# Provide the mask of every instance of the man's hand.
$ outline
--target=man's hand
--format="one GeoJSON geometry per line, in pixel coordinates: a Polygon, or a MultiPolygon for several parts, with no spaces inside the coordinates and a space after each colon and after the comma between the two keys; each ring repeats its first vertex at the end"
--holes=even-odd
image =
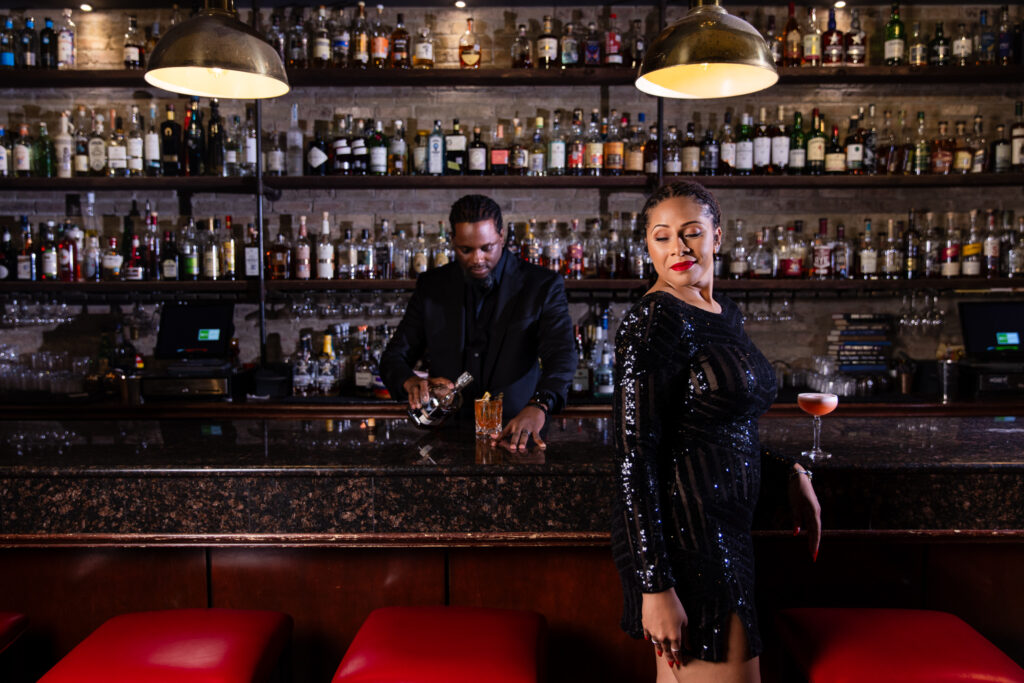
{"type": "Polygon", "coordinates": [[[525,450],[531,435],[539,448],[543,449],[547,447],[540,436],[540,431],[544,426],[546,416],[544,410],[534,405],[527,405],[509,422],[498,436],[493,438],[494,441],[507,440],[510,450],[525,450]]]}
{"type": "Polygon", "coordinates": [[[454,388],[454,383],[445,378],[437,377],[423,378],[415,375],[403,382],[403,387],[408,395],[408,402],[411,409],[417,410],[427,403],[431,395],[439,398],[454,388]]]}

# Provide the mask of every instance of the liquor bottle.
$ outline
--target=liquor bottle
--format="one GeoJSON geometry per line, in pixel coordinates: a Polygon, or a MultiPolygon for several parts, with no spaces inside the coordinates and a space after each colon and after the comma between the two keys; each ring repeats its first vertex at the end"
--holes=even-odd
{"type": "Polygon", "coordinates": [[[398,13],[396,19],[396,26],[392,32],[390,38],[390,45],[391,49],[390,64],[391,68],[404,69],[408,69],[412,67],[411,50],[411,40],[410,35],[404,24],[404,17],[403,13],[398,13]]]}
{"type": "Polygon", "coordinates": [[[665,162],[666,172],[675,175],[697,175],[700,167],[700,148],[695,138],[694,122],[689,122],[681,144],[678,139],[678,132],[674,126],[670,127],[672,131],[672,154],[667,153],[665,162]]]}
{"type": "Polygon", "coordinates": [[[0,177],[9,177],[14,173],[11,167],[13,151],[4,126],[0,124],[0,177]]]}
{"type": "Polygon", "coordinates": [[[921,234],[917,228],[915,211],[911,209],[908,215],[908,221],[903,235],[902,246],[903,266],[902,278],[910,280],[922,278],[924,272],[923,244],[921,234]]]}
{"type": "MultiPolygon", "coordinates": [[[[164,176],[176,176],[180,174],[181,134],[181,126],[175,120],[174,104],[167,104],[166,109],[166,120],[160,125],[160,145],[162,153],[162,167],[164,176]]],[[[92,156],[90,142],[90,159],[92,156]]]]}
{"type": "Polygon", "coordinates": [[[747,255],[748,263],[748,273],[750,278],[755,279],[764,279],[774,277],[773,268],[773,256],[766,244],[766,234],[769,228],[765,228],[755,234],[755,248],[747,255]]]}
{"type": "Polygon", "coordinates": [[[951,47],[949,39],[944,36],[943,29],[943,21],[936,22],[935,35],[929,44],[928,55],[928,63],[932,66],[949,66],[951,59],[951,47]]]}
{"type": "MultiPolygon", "coordinates": [[[[732,116],[732,112],[727,110],[724,115],[722,128],[719,136],[720,158],[720,171],[722,175],[733,175],[736,165],[736,141],[734,137],[731,124],[732,116]]],[[[658,143],[655,136],[647,146],[652,146],[656,149],[658,143]]],[[[655,168],[653,173],[657,173],[657,168],[655,168]]],[[[653,126],[652,129],[657,130],[653,126]]]]}
{"type": "Polygon", "coordinates": [[[988,211],[986,230],[983,239],[982,264],[982,272],[988,279],[1000,276],[1001,260],[1001,241],[1000,236],[996,229],[996,219],[994,211],[988,211]]]}
{"type": "Polygon", "coordinates": [[[580,66],[579,42],[576,35],[575,26],[572,22],[567,22],[563,28],[563,33],[559,40],[559,46],[560,64],[562,69],[573,68],[580,66]]]}
{"type": "Polygon", "coordinates": [[[286,133],[286,173],[290,176],[303,176],[304,150],[305,146],[303,131],[299,125],[298,103],[292,103],[290,110],[290,123],[286,133]]]}
{"type": "Polygon", "coordinates": [[[38,279],[38,256],[36,247],[33,240],[31,225],[27,216],[23,215],[20,218],[22,238],[22,248],[16,257],[16,279],[20,281],[34,281],[38,279]]]}
{"type": "Polygon", "coordinates": [[[547,146],[544,131],[544,121],[543,117],[536,117],[535,122],[535,126],[528,149],[527,175],[532,176],[542,176],[546,175],[547,169],[547,146]]]}
{"type": "MultiPolygon", "coordinates": [[[[878,160],[876,151],[879,143],[879,134],[876,123],[876,108],[874,103],[868,105],[868,112],[867,119],[861,130],[863,139],[863,169],[865,174],[873,175],[878,173],[878,160]]],[[[863,108],[861,108],[861,119],[863,122],[863,108]]]]}
{"type": "Polygon", "coordinates": [[[410,420],[417,426],[425,428],[435,428],[440,426],[448,416],[457,411],[462,405],[462,392],[473,380],[473,376],[464,371],[456,380],[452,389],[439,396],[432,390],[426,402],[418,409],[408,408],[407,412],[410,420]]]}
{"type": "Polygon", "coordinates": [[[584,246],[580,234],[579,218],[573,218],[570,222],[570,226],[568,238],[566,242],[563,260],[563,274],[568,279],[581,280],[584,276],[584,246]]]}
{"type": "Polygon", "coordinates": [[[771,173],[771,147],[772,141],[765,107],[761,107],[759,111],[759,117],[753,128],[753,154],[752,161],[754,174],[763,175],[771,173]]]}
{"type": "Polygon", "coordinates": [[[184,133],[184,154],[183,175],[190,176],[201,176],[206,174],[206,152],[205,147],[206,143],[205,128],[203,124],[203,116],[199,106],[199,97],[192,96],[188,120],[184,133]]]}
{"type": "Polygon", "coordinates": [[[331,334],[324,334],[322,345],[322,351],[316,359],[316,394],[322,396],[333,396],[338,394],[340,384],[339,369],[337,357],[333,348],[333,339],[331,334]]]}
{"type": "Polygon", "coordinates": [[[796,247],[794,225],[786,227],[783,235],[778,241],[776,252],[776,276],[782,278],[802,278],[802,262],[796,247]]]}
{"type": "MultiPolygon", "coordinates": [[[[613,109],[609,117],[607,132],[604,136],[604,157],[603,174],[617,176],[622,175],[624,170],[625,144],[623,137],[623,129],[618,125],[621,121],[618,117],[617,112],[613,109]]],[[[695,161],[699,166],[699,147],[695,147],[695,161]]]]}
{"type": "Polygon", "coordinates": [[[70,112],[61,112],[59,125],[56,135],[53,139],[53,157],[56,163],[57,178],[69,178],[73,175],[75,160],[75,141],[71,134],[70,112]]]}
{"type": "Polygon", "coordinates": [[[1001,124],[996,127],[996,136],[992,143],[991,155],[992,157],[992,166],[991,170],[996,173],[1005,173],[1010,171],[1012,166],[1012,146],[1011,142],[1005,135],[1005,127],[1001,124]]]}
{"type": "Polygon", "coordinates": [[[888,228],[886,238],[885,245],[882,251],[882,277],[889,280],[900,279],[903,272],[904,259],[899,238],[899,232],[897,229],[896,222],[891,217],[888,221],[888,228]]]}
{"type": "MultiPolygon", "coordinates": [[[[819,231],[812,242],[813,258],[813,262],[810,276],[815,279],[830,279],[834,276],[831,269],[832,265],[832,243],[828,238],[828,218],[821,218],[819,221],[819,231]]],[[[837,136],[837,131],[833,136],[837,136]]]]}
{"type": "Polygon", "coordinates": [[[899,14],[899,2],[893,2],[890,18],[885,27],[884,57],[886,65],[893,66],[903,65],[906,61],[906,42],[905,29],[899,14]]]}
{"type": "Polygon", "coordinates": [[[928,64],[928,44],[927,35],[922,33],[920,22],[912,22],[911,36],[908,42],[907,54],[908,56],[907,61],[910,66],[923,66],[928,64]]]}
{"type": "Polygon", "coordinates": [[[123,264],[123,278],[128,281],[142,281],[146,279],[146,272],[141,244],[138,234],[133,234],[128,255],[123,264]]]}
{"type": "Polygon", "coordinates": [[[524,139],[523,129],[521,125],[519,117],[513,117],[513,135],[510,148],[508,173],[511,175],[523,176],[527,175],[529,166],[529,142],[524,139]]]}
{"type": "Polygon", "coordinates": [[[958,24],[956,37],[952,41],[951,47],[952,61],[954,65],[962,67],[966,66],[973,65],[973,40],[964,23],[958,24]]]}
{"type": "Polygon", "coordinates": [[[983,132],[982,115],[975,115],[973,133],[969,140],[972,153],[971,173],[982,173],[990,170],[989,146],[983,132]]]}
{"type": "Polygon", "coordinates": [[[858,250],[858,274],[859,278],[869,280],[874,280],[879,278],[878,250],[872,232],[872,227],[871,220],[866,218],[864,221],[864,228],[858,250]]]}
{"type": "Polygon", "coordinates": [[[567,167],[569,175],[581,176],[585,174],[586,160],[586,148],[585,135],[583,125],[583,114],[582,109],[574,109],[573,114],[571,132],[568,142],[567,151],[567,167]]]}
{"type": "MultiPolygon", "coordinates": [[[[278,177],[285,175],[286,163],[286,154],[280,143],[281,135],[275,126],[265,135],[264,148],[264,156],[265,162],[264,175],[278,177]]],[[[223,173],[225,176],[240,175],[240,168],[236,161],[238,157],[237,148],[231,149],[225,144],[225,160],[223,173]]],[[[225,138],[229,140],[229,136],[225,132],[225,138]]]]}
{"type": "Polygon", "coordinates": [[[378,236],[371,246],[374,252],[374,278],[389,280],[394,278],[394,267],[396,240],[392,234],[389,220],[382,218],[378,236]]]}
{"type": "Polygon", "coordinates": [[[480,68],[481,60],[481,51],[478,39],[473,29],[473,20],[471,17],[467,19],[467,27],[464,33],[459,37],[459,62],[461,68],[471,68],[475,69],[480,68]]]}
{"type": "Polygon", "coordinates": [[[996,35],[990,29],[988,25],[988,11],[983,9],[979,11],[979,22],[976,34],[974,38],[975,56],[975,65],[982,66],[994,65],[996,60],[996,35]]]}
{"type": "Polygon", "coordinates": [[[115,115],[115,111],[111,109],[110,120],[114,123],[107,141],[107,176],[112,177],[123,177],[129,175],[128,166],[127,147],[123,127],[123,121],[121,117],[115,115]]]}
{"type": "Polygon", "coordinates": [[[745,279],[748,275],[748,267],[747,252],[743,230],[743,221],[738,218],[735,222],[735,234],[734,241],[729,253],[729,275],[730,279],[745,279]]]}
{"type": "Polygon", "coordinates": [[[14,69],[17,65],[17,58],[19,39],[14,29],[13,20],[9,15],[4,19],[4,25],[0,33],[0,68],[5,69],[14,69]]]}
{"type": "Polygon", "coordinates": [[[160,40],[161,36],[160,24],[159,20],[155,20],[152,25],[148,36],[145,43],[145,54],[152,55],[152,54],[160,40]]]}
{"type": "Polygon", "coordinates": [[[616,22],[617,15],[614,13],[609,14],[609,24],[605,34],[603,49],[604,53],[603,60],[603,64],[614,66],[620,66],[624,65],[623,45],[622,36],[617,27],[616,22]]]}
{"type": "Polygon", "coordinates": [[[123,58],[124,65],[126,69],[142,69],[145,65],[144,35],[138,30],[137,19],[135,15],[128,15],[128,28],[124,37],[123,58]]]}
{"type": "Polygon", "coordinates": [[[532,42],[526,34],[526,25],[520,24],[511,47],[511,60],[512,68],[517,69],[528,69],[533,67],[532,47],[532,42]]]}
{"type": "Polygon", "coordinates": [[[307,69],[309,57],[309,38],[304,25],[302,8],[293,8],[291,26],[286,35],[286,45],[287,67],[295,69],[307,69]]]}
{"type": "Polygon", "coordinates": [[[558,54],[559,42],[557,36],[554,35],[552,17],[549,15],[543,15],[542,31],[536,41],[537,64],[538,68],[547,69],[555,68],[559,65],[558,54]]]}
{"type": "Polygon", "coordinates": [[[1019,217],[1015,241],[1007,250],[1006,266],[1004,270],[1005,275],[1010,278],[1020,278],[1024,277],[1024,217],[1019,217]]]}
{"type": "MultiPolygon", "coordinates": [[[[388,160],[389,142],[383,131],[383,121],[378,119],[373,122],[373,129],[367,137],[365,143],[369,153],[369,160],[368,175],[383,176],[388,174],[388,160]]],[[[326,175],[327,163],[322,163],[322,172],[313,174],[326,175]]],[[[326,141],[323,148],[326,162],[326,141]]]]}
{"type": "Polygon", "coordinates": [[[995,52],[996,63],[1003,66],[1007,66],[1016,63],[1014,56],[1014,30],[1009,18],[1009,12],[1007,4],[1000,7],[1000,17],[996,39],[995,52]]]}
{"type": "MultiPolygon", "coordinates": [[[[323,128],[325,122],[317,120],[314,124],[314,135],[307,147],[305,155],[306,168],[305,169],[305,175],[310,176],[323,176],[327,175],[328,163],[328,150],[323,128]]],[[[386,148],[384,148],[385,162],[386,169],[386,148]]]]}
{"type": "Polygon", "coordinates": [[[370,29],[365,16],[365,4],[364,0],[359,0],[355,17],[350,30],[351,40],[351,53],[349,66],[364,69],[368,67],[370,62],[370,29]]]}
{"type": "Polygon", "coordinates": [[[784,121],[784,107],[779,104],[776,121],[769,130],[771,142],[771,162],[767,170],[770,174],[786,174],[790,159],[791,137],[784,121]]]}
{"type": "Polygon", "coordinates": [[[599,110],[593,109],[591,113],[591,119],[585,137],[584,167],[585,175],[592,176],[600,176],[604,165],[604,143],[600,132],[599,121],[599,110]]]}
{"type": "Polygon", "coordinates": [[[978,277],[982,276],[983,260],[983,236],[977,221],[978,217],[977,210],[972,209],[969,213],[969,226],[967,238],[963,242],[961,246],[961,277],[978,277]]]}
{"type": "Polygon", "coordinates": [[[389,175],[409,175],[409,170],[408,145],[406,139],[405,125],[403,120],[394,120],[394,134],[388,138],[388,150],[387,169],[389,175]]]}
{"type": "Polygon", "coordinates": [[[52,19],[46,18],[44,21],[44,28],[40,31],[39,38],[39,66],[44,69],[57,69],[57,42],[52,19]]]}
{"type": "Polygon", "coordinates": [[[845,150],[845,171],[853,175],[864,175],[864,156],[865,145],[863,136],[858,125],[859,121],[857,116],[851,116],[849,120],[849,125],[847,135],[844,142],[845,150]]]}
{"type": "Polygon", "coordinates": [[[57,34],[57,69],[72,69],[76,67],[77,61],[77,43],[76,26],[72,19],[72,9],[63,9],[62,18],[57,34]]]}
{"type": "MultiPolygon", "coordinates": [[[[769,47],[773,63],[778,67],[784,66],[784,36],[777,32],[775,16],[770,14],[767,19],[767,24],[764,37],[769,47]]],[[[638,63],[634,69],[640,65],[638,63]]]]}
{"type": "Polygon", "coordinates": [[[827,30],[822,36],[822,65],[830,67],[842,66],[844,62],[844,34],[836,28],[835,8],[830,8],[828,17],[827,30]]]}
{"type": "Polygon", "coordinates": [[[379,4],[376,6],[377,12],[371,27],[370,37],[371,59],[371,65],[375,68],[383,68],[388,65],[389,58],[391,50],[390,41],[390,32],[383,19],[383,6],[379,4]]]}
{"type": "Polygon", "coordinates": [[[158,126],[156,122],[156,103],[151,101],[149,113],[149,127],[143,137],[143,174],[150,177],[156,177],[162,175],[162,163],[160,149],[160,135],[158,131],[158,126]]]}
{"type": "Polygon", "coordinates": [[[1015,105],[1015,120],[1010,129],[1010,166],[1013,171],[1024,171],[1024,102],[1018,100],[1015,105]]]}
{"type": "MultiPolygon", "coordinates": [[[[899,110],[898,116],[900,131],[898,152],[894,158],[895,162],[895,168],[892,173],[904,175],[914,174],[916,143],[914,135],[907,123],[906,110],[899,110]]],[[[930,159],[925,163],[925,167],[930,163],[930,159]]]]}
{"type": "Polygon", "coordinates": [[[142,176],[144,171],[144,140],[142,132],[142,128],[138,106],[133,104],[130,109],[129,120],[129,127],[125,142],[127,157],[127,175],[135,177],[142,176]]]}
{"type": "Polygon", "coordinates": [[[736,175],[749,175],[753,172],[754,154],[754,148],[752,124],[752,116],[745,112],[741,114],[741,122],[737,132],[736,143],[736,151],[735,166],[733,170],[736,175]]]}
{"type": "Polygon", "coordinates": [[[187,281],[196,281],[200,279],[202,259],[198,248],[196,224],[194,218],[190,215],[182,234],[179,249],[179,279],[187,281]]]}
{"type": "Polygon", "coordinates": [[[700,174],[707,176],[715,176],[719,174],[720,168],[720,143],[716,140],[713,126],[709,125],[705,131],[705,136],[700,145],[700,174]]]}
{"type": "MultiPolygon", "coordinates": [[[[335,251],[330,235],[331,230],[330,226],[329,213],[324,210],[319,239],[316,244],[316,263],[315,278],[323,280],[330,280],[335,278],[335,251]]],[[[298,249],[296,249],[296,266],[298,269],[298,249]]]]}
{"type": "MultiPolygon", "coordinates": [[[[567,158],[567,143],[565,135],[561,131],[559,114],[557,110],[552,118],[552,130],[548,137],[547,146],[547,175],[560,176],[566,174],[567,158]]],[[[642,168],[642,159],[640,165],[642,168]]]]}
{"type": "Polygon", "coordinates": [[[426,166],[428,175],[439,176],[445,174],[446,163],[445,136],[442,129],[440,120],[435,120],[433,130],[427,138],[427,162],[426,166]]]}
{"type": "Polygon", "coordinates": [[[271,25],[264,37],[265,41],[271,45],[282,61],[282,63],[287,63],[288,57],[287,37],[281,27],[281,16],[274,12],[271,16],[271,25]]]}
{"type": "Polygon", "coordinates": [[[445,175],[465,175],[467,167],[467,139],[461,128],[459,119],[453,119],[453,130],[444,136],[445,175]]]}
{"type": "Polygon", "coordinates": [[[833,125],[831,137],[825,151],[824,168],[825,173],[831,175],[845,174],[847,172],[846,159],[846,151],[840,142],[839,135],[839,129],[837,125],[833,125]]]}
{"type": "Polygon", "coordinates": [[[784,32],[784,66],[791,67],[801,66],[803,59],[803,37],[801,29],[795,15],[795,2],[789,2],[788,9],[788,17],[784,32]]]}
{"type": "Polygon", "coordinates": [[[831,271],[835,279],[851,279],[855,276],[854,245],[845,237],[845,228],[844,224],[840,223],[836,225],[836,238],[832,246],[832,258],[831,271]]]}
{"type": "Polygon", "coordinates": [[[956,129],[956,134],[954,140],[954,151],[952,157],[952,162],[949,169],[949,173],[967,174],[971,172],[974,158],[974,150],[966,133],[966,121],[958,121],[955,123],[956,129]]]}
{"type": "Polygon", "coordinates": [[[584,66],[598,66],[602,64],[602,49],[603,47],[601,37],[594,22],[589,22],[583,44],[583,62],[584,66]]]}
{"type": "Polygon", "coordinates": [[[866,35],[861,26],[858,8],[851,9],[851,21],[849,31],[845,34],[844,41],[844,63],[848,66],[864,66],[867,62],[867,40],[866,35]]]}
{"type": "Polygon", "coordinates": [[[122,268],[124,257],[118,248],[118,242],[117,237],[111,236],[108,240],[108,247],[103,252],[101,262],[101,280],[107,282],[121,281],[122,277],[122,268]]]}
{"type": "Polygon", "coordinates": [[[371,237],[369,229],[364,228],[360,232],[360,237],[356,244],[356,262],[354,274],[354,279],[375,279],[376,274],[375,259],[375,252],[374,243],[371,237]]]}
{"type": "Polygon", "coordinates": [[[13,168],[15,177],[32,177],[34,170],[33,166],[34,158],[33,148],[35,143],[30,136],[28,124],[22,123],[19,129],[19,134],[13,144],[13,168]]]}
{"type": "MultiPolygon", "coordinates": [[[[651,126],[644,147],[644,173],[650,176],[657,176],[660,167],[660,163],[657,126],[651,126]]],[[[720,167],[724,165],[724,152],[722,150],[721,155],[720,167]]],[[[720,145],[720,149],[724,150],[724,141],[720,145]]],[[[733,159],[735,148],[733,142],[733,159]]]]}
{"type": "Polygon", "coordinates": [[[24,19],[25,26],[18,34],[18,47],[17,52],[18,66],[24,69],[36,69],[39,65],[38,51],[39,53],[38,35],[35,29],[34,17],[29,16],[24,19]]]}
{"type": "Polygon", "coordinates": [[[57,245],[54,239],[54,233],[56,226],[54,221],[48,221],[40,225],[40,237],[37,255],[37,279],[41,281],[55,281],[59,279],[59,257],[57,251],[57,245]]]}
{"type": "Polygon", "coordinates": [[[813,6],[807,9],[807,24],[803,34],[803,54],[801,66],[806,66],[813,67],[822,65],[822,33],[818,24],[816,10],[813,6]]]}
{"type": "Polygon", "coordinates": [[[221,279],[231,281],[235,280],[237,275],[237,249],[231,215],[226,215],[224,219],[224,226],[222,230],[218,230],[216,237],[219,241],[220,251],[220,275],[221,279]]]}
{"type": "Polygon", "coordinates": [[[42,178],[52,178],[57,177],[57,168],[58,162],[54,144],[49,136],[45,122],[39,122],[39,136],[32,144],[32,169],[35,176],[42,178]]]}
{"type": "Polygon", "coordinates": [[[414,50],[412,60],[413,67],[417,69],[429,69],[434,67],[434,44],[429,27],[423,26],[418,31],[414,46],[414,50]]]}
{"type": "Polygon", "coordinates": [[[505,140],[504,130],[504,125],[499,123],[492,132],[492,143],[489,154],[490,175],[508,175],[510,149],[505,140]]]}
{"type": "Polygon", "coordinates": [[[312,66],[320,68],[325,68],[331,65],[333,60],[332,53],[331,36],[328,25],[326,8],[322,4],[318,9],[314,22],[312,39],[310,42],[312,66]]]}
{"type": "Polygon", "coordinates": [[[200,267],[200,279],[214,281],[221,279],[221,265],[220,244],[216,234],[219,230],[220,224],[219,219],[210,219],[206,221],[201,221],[202,227],[198,234],[197,243],[197,248],[200,267]]]}
{"type": "Polygon", "coordinates": [[[392,277],[397,280],[404,280],[412,278],[412,245],[404,229],[399,229],[396,236],[393,253],[392,270],[392,277]]]}
{"type": "Polygon", "coordinates": [[[159,265],[161,279],[165,280],[174,281],[179,280],[179,255],[176,243],[174,230],[166,230],[164,234],[159,265]]]}
{"type": "Polygon", "coordinates": [[[918,128],[917,135],[914,145],[912,173],[916,175],[928,174],[931,170],[931,163],[932,145],[926,134],[925,121],[925,117],[924,112],[918,112],[918,128]]]}
{"type": "Polygon", "coordinates": [[[262,259],[261,259],[258,240],[258,236],[254,223],[248,223],[246,231],[247,236],[243,248],[244,276],[248,279],[255,279],[259,277],[262,259]]]}
{"type": "Polygon", "coordinates": [[[316,379],[317,363],[312,350],[312,334],[304,331],[300,336],[299,346],[295,354],[291,359],[292,371],[292,395],[298,397],[307,397],[315,395],[316,389],[316,379]]]}
{"type": "Polygon", "coordinates": [[[344,9],[338,8],[338,17],[333,26],[331,38],[331,63],[333,67],[343,68],[349,66],[351,47],[351,34],[349,30],[349,26],[344,17],[344,9]]]}
{"type": "Polygon", "coordinates": [[[311,246],[309,242],[306,224],[306,217],[303,215],[299,217],[299,223],[298,234],[295,240],[292,251],[293,278],[299,280],[309,280],[312,274],[311,251],[311,246]]]}
{"type": "Polygon", "coordinates": [[[606,345],[602,345],[599,357],[600,361],[595,365],[593,375],[593,396],[597,398],[610,398],[614,393],[615,389],[611,350],[606,345]]]}
{"type": "Polygon", "coordinates": [[[954,139],[949,136],[948,131],[948,122],[940,120],[938,130],[938,137],[932,142],[930,173],[940,175],[948,175],[951,169],[954,157],[956,144],[954,139]]]}
{"type": "Polygon", "coordinates": [[[58,230],[58,237],[57,244],[59,279],[63,282],[77,282],[82,280],[81,256],[84,249],[84,234],[77,224],[72,223],[70,214],[58,230]]]}
{"type": "Polygon", "coordinates": [[[0,281],[3,281],[16,279],[17,271],[17,252],[13,245],[9,226],[4,225],[0,237],[0,281]]]}

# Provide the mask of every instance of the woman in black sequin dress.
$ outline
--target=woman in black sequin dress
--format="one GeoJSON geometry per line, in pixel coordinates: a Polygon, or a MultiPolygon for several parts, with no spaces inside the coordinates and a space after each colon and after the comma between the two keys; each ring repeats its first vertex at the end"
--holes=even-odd
{"type": "Polygon", "coordinates": [[[820,535],[820,512],[808,473],[798,464],[761,452],[757,420],[773,402],[776,390],[773,368],[744,333],[740,311],[728,297],[713,293],[713,259],[721,243],[720,210],[714,196],[698,183],[678,183],[662,188],[648,200],[640,217],[658,280],[626,316],[617,332],[613,413],[619,484],[612,526],[612,546],[624,591],[623,629],[635,638],[643,636],[655,644],[659,681],[759,681],[758,658],[761,648],[753,595],[752,519],[763,468],[769,484],[787,485],[798,526],[807,530],[812,555],[816,556],[820,535]]]}

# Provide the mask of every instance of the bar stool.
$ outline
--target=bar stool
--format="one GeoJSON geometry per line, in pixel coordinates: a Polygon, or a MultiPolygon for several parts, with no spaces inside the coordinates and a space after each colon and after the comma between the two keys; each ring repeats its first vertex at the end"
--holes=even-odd
{"type": "Polygon", "coordinates": [[[183,609],[124,614],[110,619],[93,632],[40,679],[40,683],[136,683],[185,683],[189,681],[208,683],[262,683],[270,679],[290,639],[292,624],[291,616],[269,611],[222,609],[183,609]]]}
{"type": "Polygon", "coordinates": [[[792,661],[810,683],[836,683],[870,681],[874,683],[940,683],[956,681],[985,681],[989,683],[1024,683],[1024,670],[960,618],[946,612],[905,609],[848,608],[795,608],[781,611],[777,619],[780,637],[792,661]]]}
{"type": "Polygon", "coordinates": [[[26,618],[22,615],[17,613],[0,611],[0,653],[7,649],[10,645],[14,643],[26,629],[28,623],[26,618]]]}
{"type": "Polygon", "coordinates": [[[461,607],[389,607],[374,610],[360,628],[334,676],[333,683],[387,682],[422,683],[537,683],[543,665],[542,654],[545,620],[540,614],[526,611],[461,607]]]}

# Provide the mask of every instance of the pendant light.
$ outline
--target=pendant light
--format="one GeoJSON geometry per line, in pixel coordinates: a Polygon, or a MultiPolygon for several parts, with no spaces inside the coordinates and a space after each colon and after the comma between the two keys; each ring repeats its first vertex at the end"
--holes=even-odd
{"type": "Polygon", "coordinates": [[[683,19],[665,28],[652,43],[642,62],[635,84],[640,91],[656,96],[674,98],[705,99],[737,96],[765,89],[777,82],[778,74],[767,43],[758,31],[745,20],[731,15],[714,0],[692,0],[689,12],[683,19]]]}
{"type": "Polygon", "coordinates": [[[192,18],[173,27],[162,37],[150,56],[145,78],[150,85],[181,94],[224,99],[262,99],[285,95],[290,88],[284,66],[278,53],[248,26],[239,20],[232,0],[214,0],[215,7],[208,7],[192,18]]]}

